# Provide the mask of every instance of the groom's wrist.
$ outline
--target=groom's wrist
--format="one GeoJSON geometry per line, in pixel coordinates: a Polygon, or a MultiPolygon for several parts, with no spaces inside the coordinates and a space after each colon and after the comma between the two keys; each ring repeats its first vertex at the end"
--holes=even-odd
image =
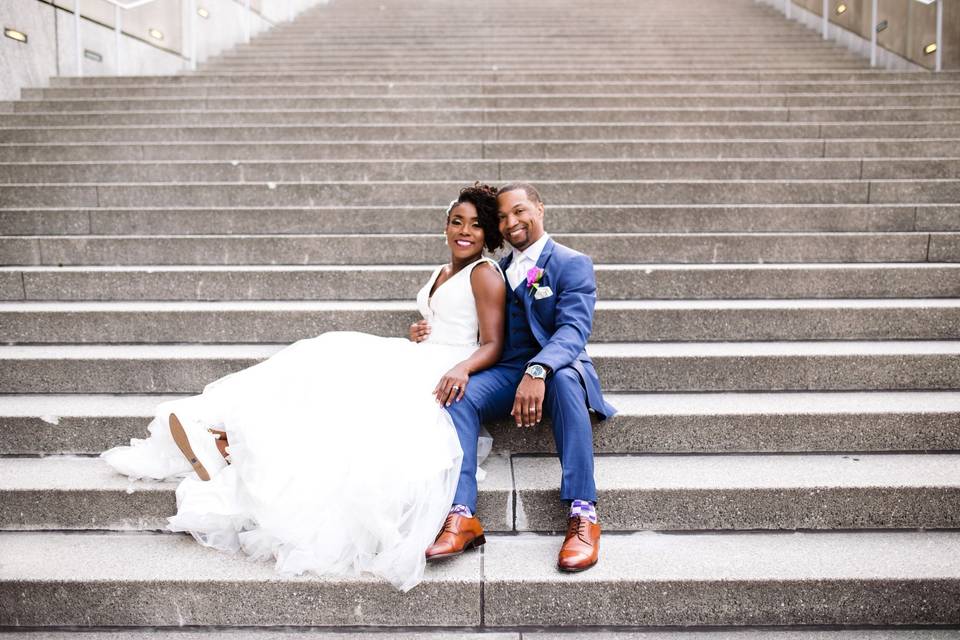
{"type": "Polygon", "coordinates": [[[532,378],[544,380],[553,371],[550,367],[541,363],[535,362],[528,362],[524,373],[532,378]]]}

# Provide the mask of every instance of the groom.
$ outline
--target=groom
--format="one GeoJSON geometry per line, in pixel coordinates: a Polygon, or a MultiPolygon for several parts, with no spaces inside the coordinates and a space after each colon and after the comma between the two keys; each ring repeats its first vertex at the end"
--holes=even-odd
{"type": "Polygon", "coordinates": [[[528,183],[510,183],[498,189],[499,229],[514,251],[500,262],[508,282],[504,347],[499,364],[471,377],[462,400],[447,407],[456,427],[463,452],[461,473],[453,506],[437,539],[426,552],[428,561],[449,557],[484,543],[483,529],[475,512],[477,496],[477,443],[482,422],[512,416],[519,429],[537,426],[545,414],[552,418],[554,437],[562,468],[561,499],[570,503],[567,533],[558,558],[558,569],[573,573],[592,567],[598,560],[600,529],[596,515],[591,410],[602,419],[614,415],[615,409],[604,400],[597,375],[585,347],[591,331],[597,289],[591,259],[552,240],[544,231],[544,206],[538,191],[528,183]]]}

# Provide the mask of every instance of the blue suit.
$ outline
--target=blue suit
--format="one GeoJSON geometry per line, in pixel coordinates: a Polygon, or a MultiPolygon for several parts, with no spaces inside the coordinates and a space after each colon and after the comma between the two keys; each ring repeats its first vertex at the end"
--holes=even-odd
{"type": "MultiPolygon", "coordinates": [[[[482,422],[504,418],[510,415],[518,386],[529,363],[537,363],[550,367],[551,373],[547,378],[544,411],[552,418],[555,443],[562,467],[561,500],[596,500],[594,473],[591,410],[603,419],[617,412],[603,397],[598,376],[585,348],[591,333],[597,286],[590,257],[548,239],[536,264],[545,271],[539,284],[552,290],[553,296],[536,299],[524,280],[515,290],[507,290],[504,350],[497,365],[471,376],[463,399],[447,408],[454,422],[464,454],[459,483],[454,501],[475,510],[477,497],[476,464],[477,441],[482,422]]],[[[512,253],[499,263],[505,273],[512,260],[512,253]]]]}

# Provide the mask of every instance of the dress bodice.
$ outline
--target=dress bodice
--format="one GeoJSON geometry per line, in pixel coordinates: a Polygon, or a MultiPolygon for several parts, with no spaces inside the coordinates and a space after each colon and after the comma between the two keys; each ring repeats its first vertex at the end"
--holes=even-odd
{"type": "Polygon", "coordinates": [[[502,276],[499,267],[495,261],[484,257],[468,265],[438,287],[431,298],[430,292],[444,265],[436,268],[427,282],[417,295],[417,305],[420,315],[430,323],[431,333],[424,342],[452,345],[475,346],[479,343],[479,322],[470,277],[473,269],[485,262],[492,264],[502,276]]]}

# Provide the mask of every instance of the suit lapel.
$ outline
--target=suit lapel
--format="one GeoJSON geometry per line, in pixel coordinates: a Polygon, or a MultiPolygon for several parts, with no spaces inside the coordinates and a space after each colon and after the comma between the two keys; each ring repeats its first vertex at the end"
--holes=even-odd
{"type": "MultiPolygon", "coordinates": [[[[535,298],[532,289],[526,289],[525,281],[520,284],[525,290],[523,293],[524,306],[528,321],[538,338],[543,334],[542,328],[532,312],[532,305],[535,298]]],[[[555,242],[549,237],[540,255],[536,264],[538,268],[544,269],[550,258],[553,252],[555,242]]]]}

